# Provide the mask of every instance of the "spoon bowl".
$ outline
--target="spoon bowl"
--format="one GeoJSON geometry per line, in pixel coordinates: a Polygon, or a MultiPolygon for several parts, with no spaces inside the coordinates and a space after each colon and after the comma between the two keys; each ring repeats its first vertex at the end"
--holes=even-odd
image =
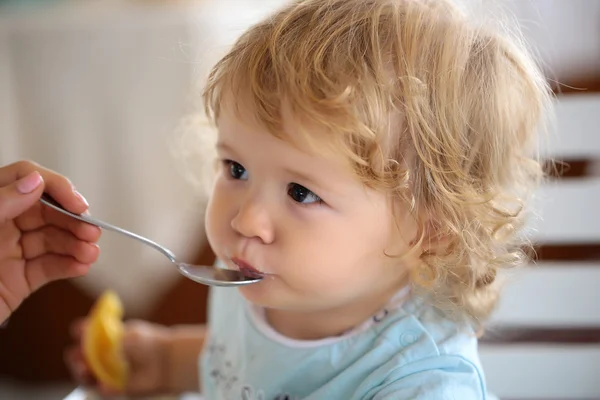
{"type": "Polygon", "coordinates": [[[46,193],[41,196],[40,202],[45,205],[71,217],[95,226],[121,234],[141,242],[149,246],[158,251],[170,260],[178,269],[181,274],[192,281],[211,286],[239,286],[256,283],[262,280],[262,277],[248,276],[240,271],[224,269],[212,266],[194,265],[178,261],[173,253],[169,249],[153,241],[142,236],[83,214],[75,214],[63,208],[59,203],[46,193]]]}

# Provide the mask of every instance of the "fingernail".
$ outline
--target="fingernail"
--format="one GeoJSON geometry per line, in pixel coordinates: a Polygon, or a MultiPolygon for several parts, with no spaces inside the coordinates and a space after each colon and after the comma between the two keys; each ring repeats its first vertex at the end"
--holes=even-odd
{"type": "Polygon", "coordinates": [[[79,197],[86,205],[87,206],[89,207],[89,203],[88,202],[82,194],[75,190],[74,191],[75,195],[79,197]]]}
{"type": "Polygon", "coordinates": [[[38,187],[39,187],[43,180],[40,174],[36,170],[18,181],[16,186],[18,191],[22,194],[28,194],[34,191],[38,187]]]}

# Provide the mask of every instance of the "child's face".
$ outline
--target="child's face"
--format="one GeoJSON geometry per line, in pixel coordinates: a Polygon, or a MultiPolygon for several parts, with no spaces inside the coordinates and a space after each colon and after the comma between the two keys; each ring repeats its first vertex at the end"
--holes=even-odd
{"type": "MultiPolygon", "coordinates": [[[[241,110],[241,118],[224,106],[219,122],[218,151],[220,166],[207,211],[206,226],[209,241],[216,255],[232,269],[237,269],[240,264],[247,263],[267,276],[259,283],[246,286],[239,289],[250,302],[269,308],[305,311],[339,309],[366,302],[382,303],[406,281],[409,258],[400,260],[386,255],[397,255],[407,249],[407,243],[416,237],[416,224],[404,209],[396,209],[397,225],[393,221],[390,201],[385,194],[365,187],[342,159],[327,158],[298,148],[283,140],[276,138],[252,120],[250,110],[241,110]]],[[[293,119],[284,109],[284,129],[288,135],[295,135],[293,119]]]]}

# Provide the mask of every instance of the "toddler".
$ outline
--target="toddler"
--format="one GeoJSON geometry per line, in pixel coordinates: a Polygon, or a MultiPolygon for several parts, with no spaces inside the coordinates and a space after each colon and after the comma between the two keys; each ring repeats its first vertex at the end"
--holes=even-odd
{"type": "MultiPolygon", "coordinates": [[[[238,288],[211,288],[208,327],[161,327],[141,322],[130,322],[124,348],[132,366],[128,393],[201,391],[206,399],[280,400],[311,399],[486,399],[486,383],[478,356],[477,338],[496,303],[503,270],[523,263],[524,236],[521,232],[528,196],[543,175],[535,151],[539,126],[546,114],[552,94],[542,73],[517,37],[475,24],[446,0],[310,0],[293,2],[245,32],[211,72],[204,93],[206,112],[217,128],[218,170],[206,212],[206,233],[221,266],[264,277],[260,282],[238,288]]],[[[79,379],[89,374],[76,350],[71,352],[70,361],[79,379]]]]}

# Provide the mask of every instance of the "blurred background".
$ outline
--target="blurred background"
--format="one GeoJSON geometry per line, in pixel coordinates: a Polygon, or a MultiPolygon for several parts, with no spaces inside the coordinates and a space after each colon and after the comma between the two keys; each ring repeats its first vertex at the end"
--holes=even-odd
{"type": "MultiPolygon", "coordinates": [[[[191,187],[184,179],[168,148],[174,131],[184,116],[199,108],[199,85],[210,67],[244,29],[286,1],[282,0],[0,0],[0,166],[21,159],[31,159],[70,177],[91,204],[92,214],[162,243],[187,260],[210,264],[214,258],[204,238],[203,217],[206,194],[191,187]]],[[[557,122],[545,155],[567,162],[539,194],[541,217],[533,225],[538,262],[514,278],[494,318],[494,327],[481,343],[481,353],[491,391],[504,399],[600,399],[600,131],[600,0],[471,0],[484,5],[501,5],[515,16],[546,69],[548,77],[556,91],[557,122]]],[[[0,333],[0,399],[62,399],[74,389],[61,357],[69,342],[68,327],[73,320],[86,314],[96,297],[108,287],[117,291],[125,306],[127,316],[169,324],[205,322],[206,288],[184,279],[160,254],[108,232],[101,237],[102,256],[88,277],[49,285],[27,299],[0,333]]]]}

